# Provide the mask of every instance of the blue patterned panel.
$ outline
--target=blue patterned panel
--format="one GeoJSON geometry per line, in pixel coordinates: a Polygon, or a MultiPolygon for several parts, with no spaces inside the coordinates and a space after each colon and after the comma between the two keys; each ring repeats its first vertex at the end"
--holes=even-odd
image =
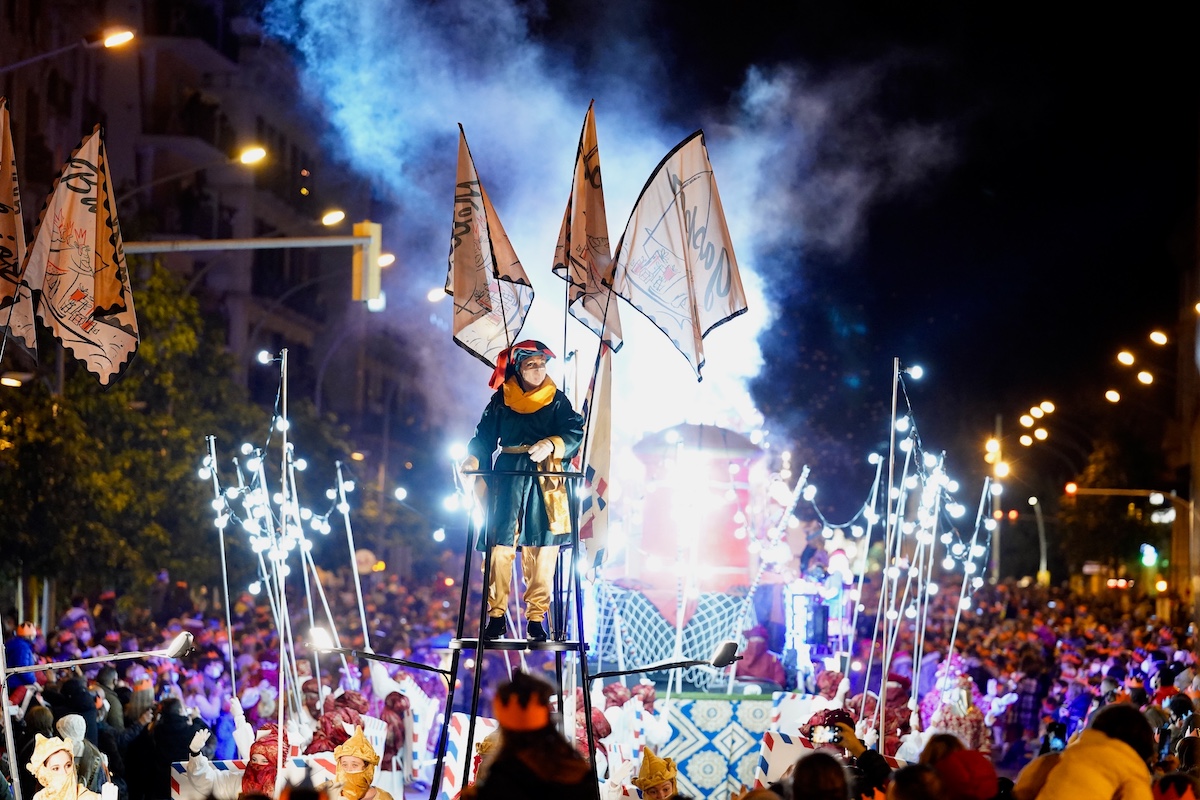
{"type": "Polygon", "coordinates": [[[725,800],[735,795],[742,785],[753,786],[763,732],[767,730],[772,708],[771,695],[746,695],[731,699],[726,696],[683,694],[672,700],[668,721],[672,730],[671,740],[659,752],[660,756],[673,758],[678,768],[677,788],[681,794],[718,800],[725,800]]]}

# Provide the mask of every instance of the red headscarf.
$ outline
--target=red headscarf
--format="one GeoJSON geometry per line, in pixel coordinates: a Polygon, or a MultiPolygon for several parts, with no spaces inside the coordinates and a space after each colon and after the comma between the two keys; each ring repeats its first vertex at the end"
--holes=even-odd
{"type": "Polygon", "coordinates": [[[509,375],[510,366],[515,371],[524,359],[534,355],[540,355],[547,359],[555,357],[546,345],[536,340],[524,340],[501,352],[498,357],[495,369],[489,381],[489,387],[494,390],[499,389],[509,375]]]}
{"type": "MultiPolygon", "coordinates": [[[[248,761],[242,778],[241,791],[243,795],[257,793],[274,797],[279,758],[280,739],[277,724],[269,723],[259,731],[265,733],[252,744],[249,751],[250,759],[257,755],[262,755],[267,759],[267,764],[257,764],[248,761]]],[[[288,742],[285,733],[283,737],[283,745],[287,757],[288,742]]]]}

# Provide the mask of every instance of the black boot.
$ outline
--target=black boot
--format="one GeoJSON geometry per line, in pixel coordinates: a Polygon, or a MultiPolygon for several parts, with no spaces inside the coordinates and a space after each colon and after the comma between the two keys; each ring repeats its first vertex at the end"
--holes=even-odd
{"type": "Polygon", "coordinates": [[[506,633],[506,622],[504,616],[498,617],[489,617],[487,624],[484,630],[484,640],[493,640],[503,638],[506,633]]]}
{"type": "Polygon", "coordinates": [[[541,621],[527,621],[527,641],[539,642],[543,642],[547,641],[548,637],[547,633],[541,621]]]}

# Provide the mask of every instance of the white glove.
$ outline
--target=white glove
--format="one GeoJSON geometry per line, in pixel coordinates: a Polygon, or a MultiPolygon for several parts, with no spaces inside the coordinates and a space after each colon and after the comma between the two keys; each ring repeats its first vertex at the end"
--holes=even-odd
{"type": "Polygon", "coordinates": [[[530,446],[528,453],[530,460],[537,462],[541,462],[554,453],[554,444],[549,438],[545,438],[530,446]]]}
{"type": "Polygon", "coordinates": [[[615,767],[610,765],[609,772],[609,779],[600,785],[600,792],[602,800],[620,800],[623,796],[622,788],[628,781],[629,777],[633,774],[634,764],[633,760],[628,760],[615,767]]]}
{"type": "Polygon", "coordinates": [[[210,730],[206,729],[202,729],[197,731],[192,738],[189,747],[189,752],[193,754],[199,754],[203,749],[210,737],[210,730]]]}
{"type": "Polygon", "coordinates": [[[621,761],[620,765],[610,766],[609,773],[609,781],[619,787],[625,785],[633,773],[634,769],[636,765],[632,759],[621,761]]]}

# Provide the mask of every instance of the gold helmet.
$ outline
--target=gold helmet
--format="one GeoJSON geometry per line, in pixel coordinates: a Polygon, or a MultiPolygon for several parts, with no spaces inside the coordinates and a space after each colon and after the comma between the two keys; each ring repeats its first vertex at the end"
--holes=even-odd
{"type": "Polygon", "coordinates": [[[344,756],[352,756],[361,759],[364,763],[364,772],[369,773],[373,778],[375,767],[380,761],[380,757],[367,739],[361,726],[356,726],[354,734],[345,742],[334,749],[334,756],[335,762],[344,756]]]}
{"type": "Polygon", "coordinates": [[[645,749],[638,776],[631,781],[635,787],[644,791],[665,782],[671,782],[673,794],[676,789],[677,768],[674,761],[670,758],[661,758],[652,751],[645,749]]]}

